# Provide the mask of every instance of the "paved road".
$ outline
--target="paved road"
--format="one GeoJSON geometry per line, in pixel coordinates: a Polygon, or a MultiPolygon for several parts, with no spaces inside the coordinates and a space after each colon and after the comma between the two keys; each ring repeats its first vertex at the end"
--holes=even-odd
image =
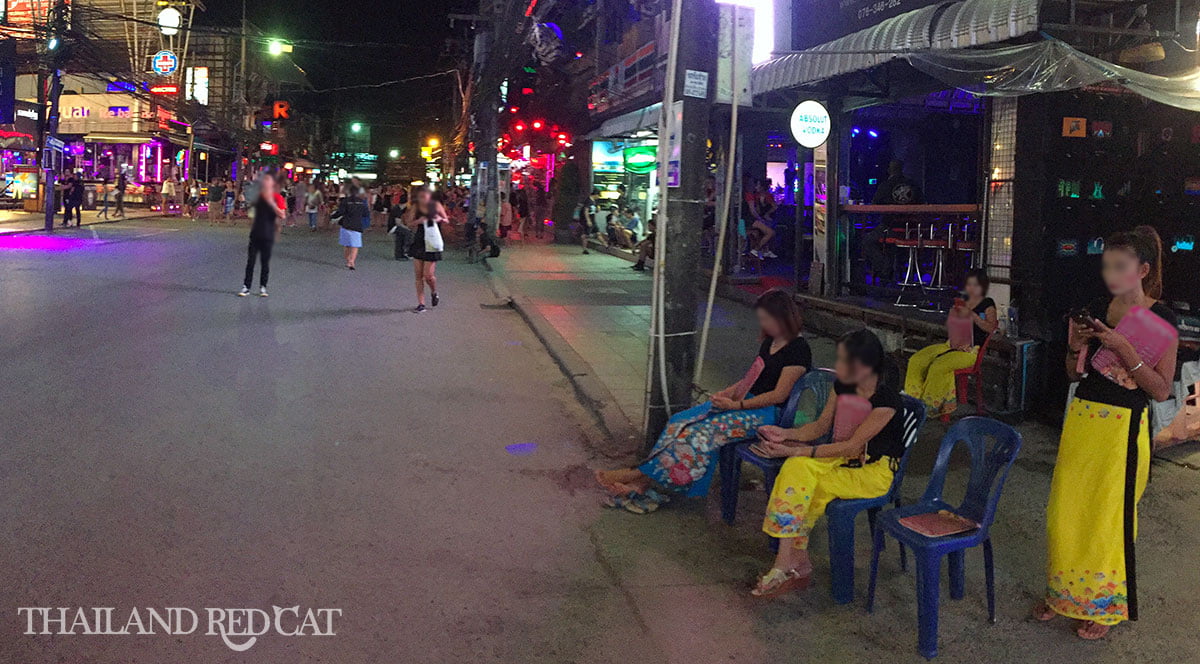
{"type": "MultiPolygon", "coordinates": [[[[715,524],[713,501],[684,501],[646,518],[598,510],[586,468],[617,463],[600,455],[589,417],[574,404],[570,387],[513,311],[479,307],[492,300],[481,269],[452,260],[441,267],[445,304],[429,314],[412,315],[408,271],[389,260],[385,238],[372,236],[358,272],[343,271],[332,235],[290,232],[278,249],[270,299],[236,299],[246,230],[171,223],[134,222],[42,237],[0,238],[0,565],[0,663],[295,662],[637,662],[916,661],[912,578],[901,573],[889,549],[877,614],[831,604],[823,577],[812,591],[767,606],[748,599],[745,584],[770,560],[757,527],[766,497],[745,491],[737,529],[715,524]],[[216,635],[156,636],[25,636],[17,607],[116,607],[117,624],[135,607],[270,608],[341,608],[334,637],[263,636],[248,652],[234,653],[216,635]]],[[[1044,503],[1053,455],[1053,431],[1031,426],[1026,450],[1014,471],[996,528],[1000,625],[986,625],[979,555],[968,556],[968,598],[942,607],[942,649],[946,661],[1180,661],[1200,646],[1194,618],[1200,583],[1194,571],[1197,491],[1194,471],[1159,462],[1145,502],[1139,552],[1144,620],[1101,645],[1080,643],[1063,625],[1032,625],[1022,618],[1039,589],[1044,503]]],[[[915,461],[905,493],[919,494],[930,453],[915,461]]],[[[823,531],[813,534],[818,574],[826,574],[823,531]]]]}

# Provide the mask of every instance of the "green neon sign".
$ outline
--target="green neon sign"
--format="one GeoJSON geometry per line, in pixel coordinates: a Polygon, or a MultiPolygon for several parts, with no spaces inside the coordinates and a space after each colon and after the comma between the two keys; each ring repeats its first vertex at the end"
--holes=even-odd
{"type": "Polygon", "coordinates": [[[624,150],[624,159],[626,171],[634,174],[646,174],[654,171],[657,167],[657,146],[645,146],[629,147],[624,150]]]}

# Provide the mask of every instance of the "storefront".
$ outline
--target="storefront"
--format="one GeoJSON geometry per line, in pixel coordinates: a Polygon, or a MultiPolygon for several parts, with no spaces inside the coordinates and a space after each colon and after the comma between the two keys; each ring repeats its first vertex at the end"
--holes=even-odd
{"type": "MultiPolygon", "coordinates": [[[[1148,223],[1156,228],[1166,244],[1167,301],[1184,315],[1200,310],[1200,299],[1191,283],[1199,267],[1191,224],[1200,210],[1200,79],[1191,45],[1156,42],[1159,63],[1132,69],[1087,54],[1072,44],[1046,35],[1047,28],[1074,35],[1031,0],[1010,0],[997,12],[997,2],[967,1],[915,9],[828,42],[796,44],[806,50],[757,66],[752,80],[758,106],[793,108],[806,99],[818,102],[828,111],[828,139],[812,152],[813,274],[807,285],[813,307],[854,307],[863,321],[886,313],[900,346],[912,347],[911,330],[918,327],[937,335],[940,314],[919,311],[940,308],[961,286],[964,267],[980,266],[989,273],[1004,335],[992,348],[1005,356],[995,362],[1009,370],[1008,411],[1028,409],[1038,394],[1059,395],[1064,391],[1062,372],[1036,357],[1060,357],[1065,335],[1064,314],[1104,290],[1098,267],[1105,235],[1148,223]]],[[[1109,60],[1141,63],[1123,50],[1113,50],[1109,60]]],[[[1197,341],[1184,327],[1184,349],[1197,341]]],[[[1078,32],[1092,35],[1104,26],[1086,26],[1078,32]]],[[[1058,398],[1039,400],[1057,410],[1058,398]]],[[[1143,40],[1153,40],[1154,30],[1145,30],[1143,40]]]]}
{"type": "Polygon", "coordinates": [[[37,125],[38,113],[35,105],[18,101],[16,108],[14,123],[10,125],[0,125],[0,170],[4,178],[4,189],[0,199],[15,205],[21,205],[24,200],[37,199],[39,191],[39,178],[37,134],[37,125]]]}

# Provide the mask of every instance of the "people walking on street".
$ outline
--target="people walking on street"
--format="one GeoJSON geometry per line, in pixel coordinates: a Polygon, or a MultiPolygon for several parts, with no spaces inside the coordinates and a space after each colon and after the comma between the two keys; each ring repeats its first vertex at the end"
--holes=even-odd
{"type": "Polygon", "coordinates": [[[114,218],[125,218],[124,202],[128,181],[127,174],[123,166],[118,175],[115,193],[115,208],[114,218]]]}
{"type": "Polygon", "coordinates": [[[408,199],[407,192],[402,192],[397,201],[390,209],[388,222],[389,226],[389,233],[394,234],[394,258],[398,261],[409,260],[408,252],[412,239],[413,232],[404,222],[408,199]]]}
{"type": "Polygon", "coordinates": [[[177,189],[177,184],[173,175],[168,177],[162,182],[161,195],[161,211],[163,215],[168,215],[173,214],[176,203],[177,189]]]}
{"type": "Polygon", "coordinates": [[[109,206],[109,192],[110,178],[105,177],[102,183],[99,187],[102,200],[102,208],[96,217],[108,220],[109,216],[108,212],[109,206]]]}
{"type": "Polygon", "coordinates": [[[219,222],[223,217],[222,208],[225,195],[225,189],[224,182],[219,178],[214,178],[209,185],[207,198],[208,212],[208,217],[210,222],[219,222]]]}
{"type": "Polygon", "coordinates": [[[499,236],[503,239],[507,239],[511,232],[514,221],[514,210],[513,205],[509,202],[507,193],[501,192],[499,195],[499,236]]]}
{"type": "Polygon", "coordinates": [[[346,267],[350,270],[356,270],[356,259],[363,242],[362,237],[366,222],[370,214],[369,208],[362,198],[359,189],[349,184],[345,190],[345,195],[340,202],[333,218],[340,225],[339,236],[339,243],[344,249],[344,256],[346,267]]]}
{"type": "Polygon", "coordinates": [[[196,220],[201,197],[201,184],[199,179],[191,179],[188,183],[187,214],[192,220],[196,220]]]}
{"type": "Polygon", "coordinates": [[[74,174],[69,174],[62,180],[61,193],[61,204],[63,211],[63,217],[62,226],[67,228],[70,224],[72,211],[71,202],[72,194],[76,183],[74,174]]]}
{"type": "Polygon", "coordinates": [[[318,225],[318,215],[321,208],[324,204],[324,198],[317,184],[314,182],[308,185],[307,192],[304,197],[304,203],[309,225],[310,232],[316,232],[318,225]]]}
{"type": "Polygon", "coordinates": [[[582,253],[586,255],[590,253],[588,249],[588,242],[591,236],[597,232],[596,218],[598,210],[598,199],[600,193],[598,189],[593,189],[590,196],[581,204],[578,218],[580,226],[580,233],[582,249],[582,253]]]}
{"type": "Polygon", "coordinates": [[[237,199],[239,195],[235,181],[231,178],[226,181],[224,189],[223,214],[225,222],[231,222],[233,217],[237,199]]]}
{"type": "Polygon", "coordinates": [[[652,512],[669,499],[667,493],[683,493],[688,496],[707,495],[720,447],[728,442],[753,437],[759,427],[777,424],[778,406],[787,400],[795,383],[812,368],[812,352],[807,342],[801,335],[802,320],[799,309],[791,296],[781,290],[772,290],[762,295],[755,304],[762,339],[757,356],[746,378],[716,393],[710,401],[673,415],[646,460],[636,467],[596,472],[597,482],[610,493],[609,505],[640,514],[652,512]]]}
{"type": "Polygon", "coordinates": [[[414,312],[419,313],[426,311],[425,296],[425,287],[428,286],[431,294],[430,304],[435,307],[439,305],[440,300],[437,290],[436,263],[441,260],[443,248],[436,246],[432,239],[441,241],[440,225],[448,221],[444,208],[441,204],[433,200],[428,189],[419,189],[410,201],[406,224],[413,232],[413,239],[409,249],[409,254],[413,260],[416,292],[418,304],[414,312]]]}
{"type": "Polygon", "coordinates": [[[274,194],[275,184],[269,176],[263,176],[260,185],[260,194],[255,202],[249,240],[248,253],[243,289],[237,294],[242,297],[250,295],[256,259],[260,255],[262,260],[259,295],[264,298],[268,296],[267,290],[272,252],[276,241],[280,235],[285,214],[276,201],[274,194]]]}
{"type": "Polygon", "coordinates": [[[1071,315],[1065,368],[1070,380],[1079,381],[1062,427],[1046,513],[1048,557],[1044,600],[1033,609],[1034,619],[1045,622],[1059,615],[1076,620],[1076,635],[1085,640],[1103,639],[1114,625],[1138,618],[1139,595],[1135,565],[1135,542],[1138,531],[1138,505],[1149,480],[1151,460],[1150,403],[1172,399],[1179,345],[1176,314],[1162,302],[1162,242],[1157,232],[1147,225],[1107,238],[1102,257],[1103,279],[1109,293],[1071,315]]]}

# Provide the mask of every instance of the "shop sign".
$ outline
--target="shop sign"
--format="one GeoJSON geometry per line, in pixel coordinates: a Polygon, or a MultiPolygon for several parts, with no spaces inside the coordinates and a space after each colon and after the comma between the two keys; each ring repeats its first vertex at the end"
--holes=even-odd
{"type": "Polygon", "coordinates": [[[37,121],[39,116],[37,110],[29,108],[18,108],[15,113],[17,117],[21,117],[37,121]]]}
{"type": "Polygon", "coordinates": [[[152,68],[154,72],[161,76],[169,76],[175,73],[178,67],[178,58],[171,50],[161,50],[155,54],[152,60],[152,68]]]}
{"type": "Polygon", "coordinates": [[[800,103],[793,111],[790,120],[790,125],[793,136],[802,147],[812,149],[823,145],[828,138],[831,130],[831,119],[828,111],[824,105],[814,100],[807,100],[800,103]]]}
{"type": "Polygon", "coordinates": [[[645,146],[629,147],[624,150],[624,163],[625,169],[628,173],[639,174],[647,174],[654,171],[657,167],[657,146],[645,146]]]}
{"type": "Polygon", "coordinates": [[[179,88],[177,85],[158,85],[150,87],[149,91],[153,94],[162,95],[173,95],[178,94],[179,88]]]}

